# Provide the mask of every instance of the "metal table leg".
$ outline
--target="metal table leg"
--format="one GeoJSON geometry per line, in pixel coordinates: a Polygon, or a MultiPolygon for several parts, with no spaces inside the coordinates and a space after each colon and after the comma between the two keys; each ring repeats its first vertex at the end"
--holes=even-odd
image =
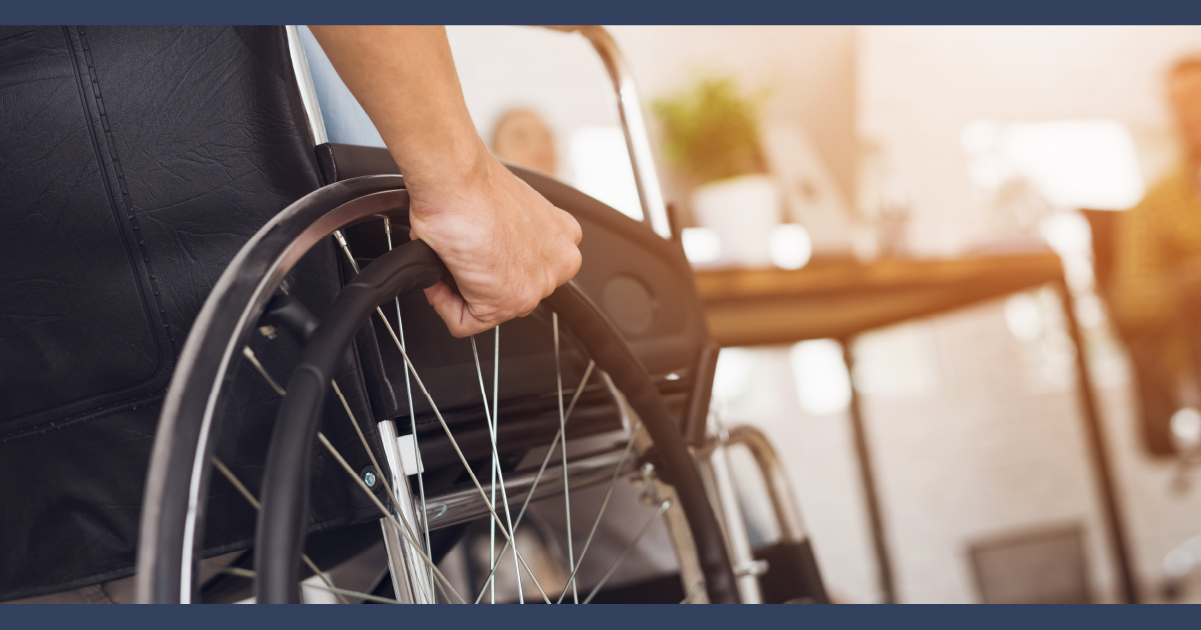
{"type": "MultiPolygon", "coordinates": [[[[872,461],[862,414],[859,397],[852,380],[849,411],[854,440],[855,452],[860,474],[869,521],[874,553],[876,558],[879,586],[882,593],[882,603],[896,603],[896,593],[890,555],[885,535],[872,461]]],[[[843,350],[844,361],[849,375],[853,371],[854,363],[851,338],[840,339],[843,350]]]]}
{"type": "Polygon", "coordinates": [[[1081,415],[1090,467],[1096,484],[1109,546],[1115,565],[1120,600],[1126,603],[1138,603],[1138,593],[1131,562],[1127,531],[1115,486],[1108,446],[1096,405],[1095,393],[1088,367],[1086,347],[1076,317],[1073,298],[1065,284],[1061,282],[1055,285],[1061,299],[1069,334],[1076,349],[1077,390],[1081,407],[1081,415]]]}

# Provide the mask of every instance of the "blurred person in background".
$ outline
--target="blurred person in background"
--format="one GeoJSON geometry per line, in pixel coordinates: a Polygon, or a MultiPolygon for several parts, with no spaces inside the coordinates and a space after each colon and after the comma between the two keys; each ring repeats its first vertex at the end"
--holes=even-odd
{"type": "Polygon", "coordinates": [[[495,156],[510,163],[540,171],[553,176],[557,169],[557,156],[552,132],[540,116],[532,110],[519,108],[506,111],[497,122],[492,133],[492,151],[495,156]]]}
{"type": "Polygon", "coordinates": [[[1176,63],[1167,75],[1167,95],[1178,126],[1183,152],[1181,162],[1151,189],[1136,207],[1120,215],[1115,244],[1114,274],[1110,292],[1111,311],[1119,333],[1128,347],[1138,384],[1144,441],[1150,452],[1167,455],[1175,452],[1172,434],[1172,416],[1183,407],[1201,408],[1201,353],[1196,351],[1201,347],[1201,57],[1190,57],[1176,63]]]}

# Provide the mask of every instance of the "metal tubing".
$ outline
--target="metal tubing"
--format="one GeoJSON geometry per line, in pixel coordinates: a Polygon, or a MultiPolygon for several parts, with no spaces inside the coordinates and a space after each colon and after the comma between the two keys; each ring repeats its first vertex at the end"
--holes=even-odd
{"type": "Polygon", "coordinates": [[[717,444],[708,457],[707,466],[714,485],[713,490],[717,500],[716,508],[720,510],[729,551],[735,571],[739,593],[744,604],[758,604],[763,602],[758,577],[754,570],[755,560],[742,510],[732,478],[726,447],[722,444],[717,444]]]}
{"type": "Polygon", "coordinates": [[[579,33],[590,42],[602,60],[612,82],[622,126],[641,203],[644,219],[656,233],[665,238],[672,238],[671,224],[663,197],[661,186],[655,168],[652,150],[633,76],[615,41],[604,27],[593,25],[574,25],[570,26],[546,26],[554,30],[579,33]]]}
{"type": "MultiPolygon", "coordinates": [[[[431,530],[467,522],[490,514],[478,492],[473,486],[437,495],[426,495],[427,515],[431,530]]],[[[568,463],[567,471],[573,489],[608,482],[621,458],[622,452],[621,448],[608,452],[576,458],[568,463]]],[[[524,502],[536,476],[536,471],[520,473],[505,473],[505,486],[510,503],[519,506],[524,502]]],[[[534,500],[562,494],[562,467],[548,467],[534,492],[534,500]]],[[[636,461],[628,457],[622,473],[635,473],[636,461]]]]}
{"type": "MultiPolygon", "coordinates": [[[[669,507],[664,514],[664,521],[677,558],[683,592],[693,595],[687,601],[693,604],[710,604],[705,581],[705,576],[701,566],[695,539],[674,487],[662,481],[655,472],[649,461],[641,470],[644,486],[644,493],[654,501],[670,501],[669,507]]],[[[631,407],[626,398],[617,388],[608,374],[602,371],[601,375],[618,408],[627,431],[638,425],[637,412],[631,407]]],[[[641,459],[654,445],[646,431],[639,431],[634,444],[641,459]]]]}
{"type": "Polygon", "coordinates": [[[286,31],[290,57],[312,138],[315,146],[329,142],[307,59],[304,51],[298,26],[288,24],[286,31]]]}
{"type": "MultiPolygon", "coordinates": [[[[381,519],[390,570],[397,599],[404,603],[434,603],[434,586],[431,582],[430,574],[418,549],[402,538],[388,519],[381,519]]],[[[404,474],[395,425],[392,420],[384,420],[377,424],[387,465],[390,485],[395,495],[392,508],[401,523],[408,523],[414,528],[413,535],[419,543],[424,537],[423,525],[418,519],[418,505],[414,502],[408,479],[404,474]]]]}
{"type": "MultiPolygon", "coordinates": [[[[879,586],[882,592],[882,603],[897,603],[895,587],[889,551],[885,534],[875,476],[858,394],[852,383],[849,409],[855,449],[864,495],[865,506],[868,514],[873,547],[877,563],[879,586]]],[[[854,365],[851,338],[840,339],[843,350],[844,360],[848,374],[852,373],[854,365]]]]}
{"type": "Polygon", "coordinates": [[[688,445],[695,448],[702,446],[705,442],[713,384],[720,347],[713,340],[707,340],[698,353],[694,366],[692,377],[692,384],[682,425],[682,432],[688,445]]]}
{"type": "Polygon", "coordinates": [[[756,462],[765,484],[783,541],[796,543],[805,542],[807,536],[790,482],[775,450],[765,435],[756,428],[745,425],[738,425],[728,428],[727,446],[740,445],[746,447],[756,462]]]}
{"type": "Polygon", "coordinates": [[[1126,603],[1139,603],[1138,593],[1130,557],[1128,535],[1114,481],[1114,477],[1104,430],[1096,407],[1095,394],[1089,371],[1085,344],[1076,317],[1073,299],[1065,283],[1059,281],[1056,286],[1066,318],[1068,331],[1075,348],[1075,359],[1078,381],[1077,387],[1089,461],[1096,484],[1107,535],[1107,540],[1115,565],[1120,600],[1126,603]]]}

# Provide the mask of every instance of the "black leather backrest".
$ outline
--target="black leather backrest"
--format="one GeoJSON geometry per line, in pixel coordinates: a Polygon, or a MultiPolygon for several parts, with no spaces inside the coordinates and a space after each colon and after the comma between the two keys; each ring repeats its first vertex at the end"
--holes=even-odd
{"type": "Polygon", "coordinates": [[[160,392],[169,378],[177,352],[212,284],[241,245],[276,212],[319,185],[318,171],[281,27],[146,28],[5,27],[0,38],[0,100],[3,104],[3,144],[0,148],[0,260],[0,436],[36,429],[42,424],[86,415],[160,392]]]}
{"type": "MultiPolygon", "coordinates": [[[[238,250],[271,216],[321,184],[283,27],[0,27],[0,507],[0,601],[131,574],[144,478],[161,399],[192,321],[219,275],[238,250]]],[[[216,548],[242,545],[253,532],[253,515],[228,488],[213,488],[230,496],[228,511],[217,505],[208,533],[216,548]]],[[[229,448],[265,445],[233,430],[217,447],[234,464],[229,448]]],[[[327,264],[320,276],[331,279],[320,291],[332,296],[340,281],[327,264]]],[[[324,262],[336,261],[331,244],[324,262]]]]}

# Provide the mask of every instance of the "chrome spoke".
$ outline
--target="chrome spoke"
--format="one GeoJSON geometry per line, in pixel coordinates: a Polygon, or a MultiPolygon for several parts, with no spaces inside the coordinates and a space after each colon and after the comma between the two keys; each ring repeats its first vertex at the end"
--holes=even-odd
{"type": "MultiPolygon", "coordinates": [[[[408,368],[429,404],[470,478],[489,509],[489,513],[500,527],[502,533],[511,543],[511,534],[505,530],[502,522],[488,500],[488,496],[462,452],[457,442],[425,385],[393,328],[387,320],[381,308],[377,306],[376,310],[402,356],[408,368]]],[[[514,552],[519,562],[529,575],[547,604],[551,602],[527,562],[514,546],[514,552]]],[[[335,231],[334,235],[354,269],[358,269],[344,237],[340,231],[335,231]]]]}
{"type": "MultiPolygon", "coordinates": [[[[388,475],[383,474],[384,469],[380,466],[374,453],[364,435],[349,404],[335,380],[331,379],[331,384],[336,394],[340,400],[356,433],[374,468],[379,473],[378,477],[383,484],[388,496],[392,497],[394,502],[400,502],[400,496],[388,481],[388,475]]],[[[396,510],[397,516],[407,529],[412,529],[403,511],[396,510]]],[[[426,592],[425,595],[429,597],[430,601],[434,601],[433,593],[426,592]]],[[[425,555],[429,555],[428,548],[425,555]]],[[[403,475],[399,479],[404,480],[403,475]]]]}
{"type": "MultiPolygon", "coordinates": [[[[495,584],[494,575],[498,564],[495,546],[495,522],[489,521],[489,545],[490,573],[487,583],[490,593],[490,604],[495,604],[495,584]]],[[[496,495],[496,485],[499,468],[497,445],[495,439],[496,428],[490,425],[490,431],[492,438],[492,450],[490,499],[495,505],[496,495]]],[[[519,598],[521,598],[520,585],[520,572],[517,581],[519,592],[519,598]]],[[[485,394],[485,409],[487,406],[487,399],[485,394]]],[[[478,354],[476,358],[477,368],[478,373],[478,363],[478,354]]],[[[473,352],[475,348],[473,336],[473,352]]]]}
{"type": "Polygon", "coordinates": [[[616,467],[608,486],[603,500],[585,543],[578,561],[574,566],[568,580],[556,603],[561,603],[569,587],[575,591],[575,577],[586,555],[608,505],[620,474],[629,455],[632,451],[641,428],[641,421],[638,420],[632,430],[630,437],[621,458],[616,467]]]}
{"type": "Polygon", "coordinates": [[[678,603],[681,605],[689,603],[701,590],[705,586],[705,582],[701,581],[694,585],[690,590],[686,596],[678,603]]]}
{"type": "MultiPolygon", "coordinates": [[[[555,436],[533,481],[513,526],[518,528],[533,497],[534,493],[548,466],[549,462],[562,435],[561,429],[555,436]]],[[[568,420],[589,378],[595,367],[595,362],[591,360],[574,395],[565,415],[568,420]]],[[[476,597],[475,603],[478,603],[487,589],[487,585],[494,575],[495,566],[485,581],[485,586],[476,597]]],[[[501,558],[509,548],[508,541],[500,551],[501,558]]]]}
{"type": "MultiPolygon", "coordinates": [[[[575,562],[573,548],[572,521],[568,480],[567,456],[565,430],[566,417],[564,407],[561,367],[559,325],[557,313],[552,313],[552,323],[554,339],[554,348],[558,403],[560,423],[559,433],[563,437],[560,441],[563,478],[563,489],[565,504],[566,526],[566,538],[568,554],[569,568],[573,568],[572,575],[574,575],[575,562]]],[[[578,593],[573,580],[569,580],[567,587],[572,587],[573,602],[578,604],[578,593]]]]}
{"type": "Polygon", "coordinates": [[[392,512],[388,510],[370,490],[365,483],[322,432],[318,432],[317,436],[319,440],[368,496],[381,512],[406,539],[415,549],[424,562],[432,569],[437,577],[441,579],[442,583],[436,581],[436,584],[449,601],[449,597],[442,585],[443,582],[462,604],[466,602],[449,581],[423,551],[415,536],[409,529],[406,523],[399,521],[392,512]]]}
{"type": "MultiPolygon", "coordinates": [[[[412,371],[414,379],[433,410],[436,418],[447,436],[450,443],[488,509],[490,514],[498,525],[501,532],[511,544],[511,533],[506,530],[502,521],[488,500],[488,496],[466,459],[452,432],[424,384],[407,353],[399,344],[397,339],[397,345],[400,349],[402,356],[412,371]]],[[[545,602],[549,604],[550,600],[541,586],[529,565],[519,551],[514,546],[514,552],[518,560],[538,589],[545,602]]],[[[384,321],[390,332],[392,328],[384,321]]]]}
{"type": "Polygon", "coordinates": [[[593,588],[583,603],[588,604],[600,590],[620,565],[629,555],[641,539],[650,529],[655,522],[671,505],[671,500],[665,500],[647,521],[635,537],[628,545],[602,578],[598,584],[593,588]]]}
{"type": "MultiPolygon", "coordinates": [[[[380,467],[362,432],[348,403],[336,382],[331,379],[331,385],[342,403],[361,441],[377,471],[381,473],[379,477],[383,483],[388,494],[393,497],[397,496],[392,489],[380,467]]],[[[420,543],[415,541],[415,535],[411,533],[411,529],[406,519],[401,514],[399,520],[385,509],[385,514],[390,517],[394,524],[411,545],[416,547],[423,560],[434,571],[438,571],[430,560],[428,553],[422,553],[420,543]]],[[[269,374],[248,347],[244,347],[244,355],[256,370],[272,387],[279,395],[283,396],[287,393],[269,374]]],[[[373,501],[382,506],[370,490],[357,475],[351,472],[364,491],[373,501]]],[[[441,585],[435,580],[430,581],[441,589],[441,585]]],[[[342,462],[340,454],[335,452],[335,456],[342,462]]],[[[234,486],[245,489],[240,482],[234,486]]],[[[455,594],[460,600],[465,601],[457,592],[455,594]]],[[[244,496],[253,498],[246,490],[244,496]]],[[[320,432],[318,436],[324,441],[324,437],[320,432]]],[[[252,504],[257,506],[257,499],[252,504]]],[[[443,588],[443,595],[447,595],[443,588]]],[[[310,568],[316,567],[313,564],[310,568]]]]}
{"type": "MultiPolygon", "coordinates": [[[[414,458],[417,464],[417,476],[421,510],[418,516],[421,521],[426,554],[431,555],[429,526],[423,477],[423,464],[419,447],[409,369],[406,364],[405,373],[405,387],[410,415],[410,426],[413,443],[413,450],[414,458]]],[[[399,342],[403,348],[405,344],[403,323],[398,295],[394,300],[398,324],[399,342]]],[[[386,215],[382,215],[385,231],[388,250],[392,251],[393,247],[390,218],[386,215]]],[[[357,272],[357,267],[351,255],[351,262],[357,272]]],[[[431,571],[429,581],[434,582],[431,571]]],[[[349,247],[344,250],[349,256],[349,247]]]]}
{"type": "MultiPolygon", "coordinates": [[[[366,593],[333,587],[327,580],[324,587],[320,585],[306,585],[322,590],[334,593],[344,603],[348,603],[342,595],[346,595],[380,603],[389,604],[402,604],[397,600],[373,595],[366,593]]],[[[239,577],[247,578],[252,580],[256,578],[256,572],[252,570],[236,567],[223,566],[216,569],[218,572],[239,577]]]]}
{"type": "MultiPolygon", "coordinates": [[[[476,367],[484,403],[485,417],[490,436],[492,452],[492,468],[491,505],[495,508],[496,491],[498,479],[507,522],[510,532],[513,532],[513,523],[502,471],[500,470],[497,439],[497,433],[498,427],[496,413],[497,409],[489,413],[488,402],[477,345],[474,336],[470,337],[476,367]]],[[[490,542],[491,568],[490,577],[492,598],[491,602],[495,604],[495,585],[493,577],[497,560],[495,553],[495,522],[490,524],[490,542]]],[[[515,555],[514,561],[519,602],[524,604],[524,597],[521,585],[520,572],[515,555]]],[[[497,399],[495,389],[497,382],[495,371],[498,363],[494,368],[494,403],[497,399]]]]}
{"type": "Polygon", "coordinates": [[[243,355],[275,392],[281,397],[285,395],[285,390],[267,373],[265,369],[259,361],[253,351],[247,346],[243,346],[243,355]]]}
{"type": "MultiPolygon", "coordinates": [[[[256,510],[260,510],[260,503],[224,463],[214,455],[211,462],[256,510]]],[[[253,352],[248,346],[243,346],[243,354],[246,359],[277,394],[281,396],[285,396],[285,391],[269,374],[253,352]]],[[[330,588],[334,587],[306,554],[302,554],[302,559],[314,573],[320,575],[330,588]]],[[[347,603],[344,599],[343,603],[347,603]]]]}
{"type": "MultiPolygon", "coordinates": [[[[499,400],[498,395],[499,361],[500,354],[499,349],[499,339],[500,327],[498,324],[494,329],[494,359],[493,382],[493,411],[492,415],[493,447],[493,484],[500,473],[500,466],[495,437],[498,431],[499,400]]],[[[493,559],[489,580],[492,585],[492,599],[494,604],[495,596],[495,589],[494,574],[496,567],[497,559],[493,559]]],[[[519,601],[524,603],[521,581],[518,576],[517,582],[519,601]]],[[[502,479],[502,495],[505,501],[506,509],[506,515],[508,518],[509,503],[507,498],[504,494],[503,477],[502,479]]],[[[494,523],[491,531],[490,549],[494,547],[494,523]]],[[[515,558],[515,574],[519,576],[520,572],[516,568],[516,556],[515,558]]],[[[510,531],[514,533],[513,524],[510,522],[510,531]]],[[[492,498],[495,502],[495,489],[493,488],[492,498]]]]}
{"type": "MultiPolygon", "coordinates": [[[[490,571],[475,602],[490,590],[495,604],[495,575],[508,549],[513,550],[519,602],[524,603],[521,569],[529,576],[547,605],[552,602],[515,543],[515,534],[557,447],[561,460],[568,562],[571,571],[555,603],[562,603],[569,588],[575,603],[579,604],[577,576],[610,503],[617,481],[642,429],[640,420],[631,427],[628,442],[620,457],[578,559],[574,554],[574,545],[565,426],[596,366],[591,360],[568,405],[564,395],[560,333],[557,313],[552,312],[559,427],[515,519],[512,514],[499,453],[499,326],[495,327],[492,402],[490,407],[476,339],[470,337],[491,445],[490,492],[486,492],[406,351],[399,299],[394,297],[398,325],[395,330],[379,305],[375,309],[405,363],[405,381],[421,505],[421,513],[411,515],[388,508],[320,430],[316,437],[428,567],[431,583],[449,601],[448,588],[461,603],[467,603],[431,558],[429,516],[426,501],[411,382],[415,381],[491,516],[489,541],[490,571]],[[506,519],[501,520],[497,506],[497,484],[506,519]],[[505,542],[497,554],[496,529],[500,530],[505,542]],[[414,518],[423,536],[418,537],[408,519],[414,518]]],[[[670,498],[662,502],[581,603],[590,604],[657,521],[673,505],[670,498]]],[[[331,384],[389,496],[398,501],[393,485],[406,481],[403,473],[389,482],[339,385],[331,378],[331,384]]],[[[306,565],[326,586],[309,581],[303,585],[333,592],[341,603],[349,603],[343,595],[384,603],[401,603],[397,600],[337,588],[307,555],[301,554],[306,565]]],[[[257,510],[261,509],[258,500],[215,455],[212,463],[257,510]]],[[[285,390],[270,376],[249,347],[243,347],[244,357],[278,395],[285,396],[285,390]]],[[[354,271],[361,271],[341,230],[333,233],[354,271]]],[[[680,603],[689,603],[705,586],[704,580],[695,584],[680,603]]],[[[226,566],[222,572],[254,578],[254,571],[226,566]]],[[[388,251],[393,250],[389,217],[380,215],[384,222],[388,251]]],[[[424,571],[410,560],[406,573],[420,577],[424,571]]],[[[426,591],[430,601],[436,600],[428,583],[416,592],[426,591]]],[[[390,464],[396,457],[395,449],[387,452],[390,464]]],[[[396,546],[391,532],[386,532],[389,545],[396,546]]],[[[413,502],[407,486],[405,496],[409,506],[413,502]]],[[[389,435],[396,435],[389,422],[389,435]]],[[[406,591],[405,598],[412,598],[412,592],[406,591]]]]}
{"type": "MultiPolygon", "coordinates": [[[[240,480],[236,476],[215,454],[211,459],[213,465],[258,512],[261,508],[260,503],[240,480]]],[[[307,555],[302,553],[302,560],[329,588],[343,604],[349,604],[338,591],[330,580],[307,555]]]]}

